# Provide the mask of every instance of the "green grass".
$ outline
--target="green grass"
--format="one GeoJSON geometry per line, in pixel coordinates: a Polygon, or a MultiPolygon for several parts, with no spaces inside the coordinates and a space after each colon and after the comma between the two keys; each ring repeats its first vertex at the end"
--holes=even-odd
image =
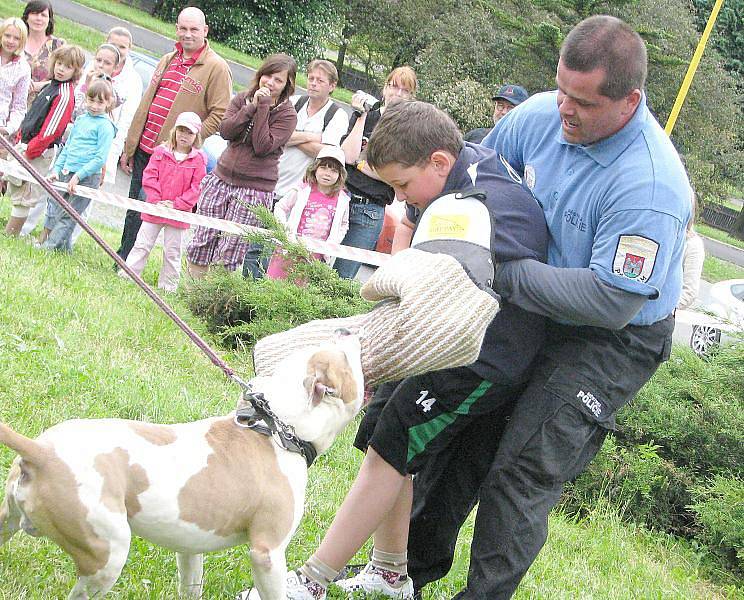
{"type": "Polygon", "coordinates": [[[739,248],[744,249],[744,241],[734,237],[723,231],[702,223],[695,223],[695,230],[701,235],[720,241],[739,248]]]}
{"type": "Polygon", "coordinates": [[[713,283],[720,281],[732,279],[740,279],[744,278],[744,267],[739,266],[712,256],[706,256],[704,260],[702,278],[706,281],[713,283]]]}
{"type": "MultiPolygon", "coordinates": [[[[114,276],[110,259],[83,235],[71,256],[39,251],[24,241],[0,236],[0,288],[3,292],[0,308],[0,418],[25,434],[34,435],[55,423],[73,417],[124,417],[165,423],[187,421],[230,411],[236,399],[236,389],[135,286],[114,276]]],[[[600,508],[580,522],[553,514],[548,542],[516,594],[517,599],[585,598],[606,599],[642,598],[699,599],[743,597],[740,589],[715,585],[702,576],[703,549],[694,550],[670,538],[627,525],[600,508]]],[[[18,534],[0,549],[0,600],[65,598],[74,581],[74,570],[68,557],[54,543],[18,534]]],[[[297,566],[315,549],[358,469],[361,455],[351,447],[354,427],[348,428],[327,455],[320,458],[312,468],[304,518],[288,552],[288,565],[297,566]]],[[[173,553],[135,539],[126,568],[110,597],[131,600],[175,598],[176,568],[173,553]]],[[[206,556],[206,599],[230,598],[251,582],[247,548],[240,547],[206,556]]],[[[452,573],[445,580],[427,590],[424,597],[433,600],[451,597],[465,582],[473,518],[463,528],[452,573]]],[[[220,352],[241,375],[248,375],[249,356],[220,352]]],[[[188,315],[179,297],[169,297],[176,311],[208,338],[199,322],[188,315]]],[[[4,477],[14,454],[0,447],[0,477],[4,477]]],[[[145,278],[152,283],[159,267],[156,255],[146,269],[145,278]]],[[[7,201],[0,204],[0,228],[8,216],[7,201]]],[[[103,229],[104,237],[113,244],[118,240],[118,232],[103,229]]],[[[334,591],[328,596],[336,600],[342,596],[334,591]]]]}

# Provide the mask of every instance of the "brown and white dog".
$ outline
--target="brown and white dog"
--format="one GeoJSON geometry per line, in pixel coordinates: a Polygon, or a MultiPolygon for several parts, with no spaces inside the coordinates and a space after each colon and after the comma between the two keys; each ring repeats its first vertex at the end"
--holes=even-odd
{"type": "MultiPolygon", "coordinates": [[[[48,536],[72,556],[79,577],[68,599],[102,597],[114,585],[126,561],[132,533],[177,552],[180,596],[199,597],[202,590],[203,554],[249,542],[255,585],[263,600],[284,600],[286,573],[285,550],[303,514],[308,469],[302,455],[284,450],[269,437],[234,425],[234,414],[185,424],[159,425],[119,419],[69,420],[52,427],[32,441],[0,423],[0,442],[19,453],[10,469],[0,513],[0,546],[20,529],[33,536],[48,536]]],[[[299,438],[313,444],[319,454],[327,450],[339,432],[353,419],[362,406],[364,388],[358,337],[342,331],[330,345],[297,351],[279,364],[272,376],[252,379],[253,390],[263,393],[277,417],[294,428],[299,438]]]]}

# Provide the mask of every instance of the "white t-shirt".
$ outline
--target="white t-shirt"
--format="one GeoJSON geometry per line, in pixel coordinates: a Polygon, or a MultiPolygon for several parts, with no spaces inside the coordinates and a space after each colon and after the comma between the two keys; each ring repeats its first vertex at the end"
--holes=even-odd
{"type": "MultiPolygon", "coordinates": [[[[340,106],[323,132],[324,119],[326,112],[332,105],[330,97],[325,106],[311,117],[308,116],[307,109],[309,105],[309,99],[299,111],[297,117],[297,123],[295,131],[301,132],[322,133],[321,142],[325,144],[340,145],[341,137],[347,133],[348,127],[348,116],[345,110],[340,106]]],[[[305,154],[298,146],[286,147],[280,159],[278,167],[278,179],[275,189],[276,196],[281,197],[302,181],[306,170],[314,158],[305,154]]],[[[290,102],[294,105],[300,95],[290,97],[290,102]]]]}

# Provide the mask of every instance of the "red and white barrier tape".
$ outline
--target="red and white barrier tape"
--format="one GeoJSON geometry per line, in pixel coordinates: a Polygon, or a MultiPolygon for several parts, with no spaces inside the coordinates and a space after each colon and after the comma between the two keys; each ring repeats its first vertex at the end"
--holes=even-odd
{"type": "MultiPolygon", "coordinates": [[[[219,230],[230,234],[241,235],[253,231],[269,233],[267,230],[260,228],[168,208],[155,204],[144,202],[97,189],[77,185],[76,194],[89,198],[93,201],[143,213],[219,230]]],[[[329,242],[306,237],[299,237],[303,244],[312,252],[338,257],[376,266],[380,266],[389,260],[390,255],[329,242]]],[[[37,183],[17,162],[0,159],[0,172],[33,183],[37,183]]],[[[66,184],[55,182],[51,185],[60,192],[66,192],[66,184]]]]}

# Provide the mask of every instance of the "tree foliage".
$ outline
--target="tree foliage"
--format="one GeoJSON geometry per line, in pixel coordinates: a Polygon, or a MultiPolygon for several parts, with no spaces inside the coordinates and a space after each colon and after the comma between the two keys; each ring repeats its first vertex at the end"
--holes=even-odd
{"type": "MultiPolygon", "coordinates": [[[[279,51],[290,54],[302,65],[320,54],[331,26],[337,19],[334,4],[320,0],[237,0],[227,3],[221,0],[199,0],[188,3],[202,9],[207,16],[211,37],[241,51],[258,56],[265,56],[279,51]]],[[[185,4],[179,0],[161,0],[157,12],[160,17],[174,22],[185,4]]]]}
{"type": "MultiPolygon", "coordinates": [[[[559,48],[570,29],[584,17],[600,13],[616,15],[630,23],[643,37],[649,52],[648,102],[662,124],[666,123],[699,37],[695,24],[696,15],[685,0],[662,2],[651,0],[533,0],[527,3],[516,0],[439,0],[340,0],[344,6],[344,50],[380,83],[389,70],[403,63],[413,66],[420,78],[420,97],[433,102],[449,112],[464,130],[490,124],[492,90],[506,82],[523,85],[532,93],[553,88],[559,48]]],[[[731,55],[722,57],[712,45],[706,51],[674,130],[673,141],[692,167],[702,170],[691,173],[694,182],[706,188],[705,195],[721,194],[721,187],[744,180],[744,152],[742,110],[743,95],[735,79],[723,68],[736,58],[738,39],[744,39],[744,28],[739,20],[744,0],[734,0],[719,26],[737,30],[718,33],[727,40],[718,44],[733,44],[731,55]]],[[[696,4],[705,3],[713,0],[696,0],[696,4]]]]}
{"type": "MultiPolygon", "coordinates": [[[[721,7],[711,38],[712,45],[719,51],[723,58],[725,68],[739,77],[740,83],[744,74],[744,0],[726,0],[721,7]]],[[[693,4],[696,10],[696,23],[698,30],[702,32],[712,11],[715,0],[693,0],[693,4]]]]}

